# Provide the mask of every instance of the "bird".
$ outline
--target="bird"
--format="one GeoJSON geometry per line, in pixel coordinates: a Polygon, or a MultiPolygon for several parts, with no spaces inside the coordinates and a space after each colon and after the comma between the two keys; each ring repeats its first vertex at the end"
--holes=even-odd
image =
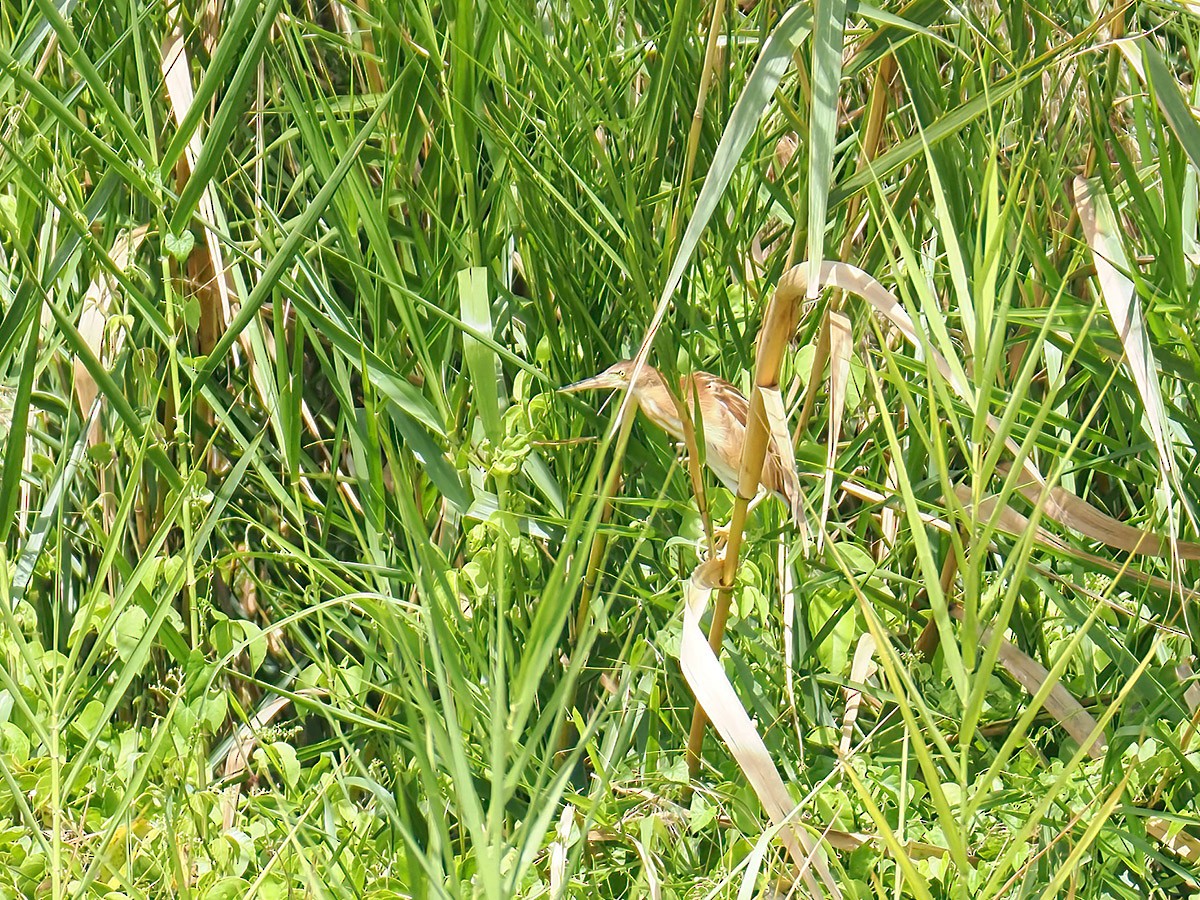
{"type": "MultiPolygon", "coordinates": [[[[681,378],[678,395],[690,415],[699,406],[698,432],[702,432],[705,444],[705,462],[724,486],[737,494],[742,451],[749,417],[749,402],[730,382],[708,372],[699,371],[681,378]]],[[[558,389],[565,394],[583,391],[629,389],[642,413],[653,423],[679,441],[685,441],[684,425],[662,375],[651,365],[643,364],[635,381],[631,381],[635,367],[634,360],[622,360],[596,375],[558,389]]],[[[805,524],[800,483],[794,467],[787,462],[772,438],[764,463],[759,491],[751,505],[756,505],[763,497],[773,495],[785,504],[793,520],[802,528],[805,524]]]]}

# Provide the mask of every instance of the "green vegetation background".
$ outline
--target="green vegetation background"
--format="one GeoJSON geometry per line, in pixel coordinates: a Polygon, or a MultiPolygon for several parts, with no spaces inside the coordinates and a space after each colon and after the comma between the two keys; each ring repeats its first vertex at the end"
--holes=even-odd
{"type": "MultiPolygon", "coordinates": [[[[1175,556],[1126,553],[1021,496],[1005,438],[1056,484],[1118,521],[1185,541],[1197,537],[1197,90],[1200,20],[1193,2],[815,3],[505,3],[25,0],[0,7],[0,346],[5,440],[0,502],[0,895],[18,897],[772,897],[795,876],[737,762],[711,734],[691,791],[683,753],[692,703],[678,666],[683,583],[701,557],[701,527],[685,467],[666,438],[639,419],[626,449],[609,440],[617,404],[553,391],[635,352],[660,308],[651,359],[668,373],[706,369],[749,389],[757,325],[781,272],[810,256],[849,261],[892,289],[919,327],[913,348],[857,298],[826,292],[806,306],[782,380],[793,428],[806,395],[814,403],[795,450],[813,517],[828,534],[818,550],[767,503],[752,517],[723,661],[791,793],[802,828],[844,836],[824,849],[844,897],[1182,897],[1200,892],[1190,544],[1175,556]],[[836,305],[852,326],[844,415],[827,472],[831,401],[827,372],[811,372],[824,321],[836,305]],[[839,755],[854,649],[872,622],[886,632],[846,753],[839,755]],[[1080,745],[1047,701],[1053,690],[1078,700],[1103,743],[1080,745]],[[995,494],[1048,531],[998,527],[972,501],[995,494]],[[590,606],[574,627],[594,537],[609,538],[590,606]],[[934,347],[963,366],[967,400],[930,361],[934,347]],[[625,478],[602,525],[601,484],[619,455],[625,478]],[[1081,226],[1079,183],[1087,185],[1100,235],[1081,226]],[[1010,648],[1043,668],[1025,683],[1013,676],[1010,648]],[[930,621],[943,639],[930,659],[913,649],[930,621]]],[[[715,520],[728,518],[732,498],[709,478],[715,520]]]]}

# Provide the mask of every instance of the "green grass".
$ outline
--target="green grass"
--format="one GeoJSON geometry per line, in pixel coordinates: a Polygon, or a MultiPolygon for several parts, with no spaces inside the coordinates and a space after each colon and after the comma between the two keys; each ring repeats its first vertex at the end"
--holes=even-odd
{"type": "MultiPolygon", "coordinates": [[[[0,897],[767,897],[786,894],[797,873],[736,755],[710,731],[699,778],[689,784],[685,753],[692,698],[680,670],[684,591],[705,541],[686,465],[644,418],[614,428],[619,401],[554,392],[640,349],[669,374],[705,369],[750,389],[759,325],[782,273],[814,256],[853,264],[889,291],[912,322],[911,340],[859,295],[826,290],[805,303],[780,381],[819,546],[768,502],[751,516],[721,662],[789,793],[792,819],[822,844],[843,897],[1182,897],[1200,894],[1200,765],[1194,656],[1200,382],[1197,323],[1200,23],[1193,5],[1151,1],[1101,10],[1086,2],[733,4],[712,29],[708,4],[231,1],[222,5],[32,0],[0,8],[0,581],[0,897]],[[829,367],[812,370],[832,311],[852,327],[844,416],[828,472],[829,367]],[[870,675],[850,663],[864,634],[876,640],[870,675]],[[1162,536],[1135,554],[1120,523],[1162,536]],[[856,690],[863,699],[843,753],[843,722],[856,690]],[[163,47],[184,48],[166,87],[163,47]],[[707,58],[711,82],[693,128],[707,58]]],[[[727,521],[734,499],[706,475],[714,522],[727,521]]]]}

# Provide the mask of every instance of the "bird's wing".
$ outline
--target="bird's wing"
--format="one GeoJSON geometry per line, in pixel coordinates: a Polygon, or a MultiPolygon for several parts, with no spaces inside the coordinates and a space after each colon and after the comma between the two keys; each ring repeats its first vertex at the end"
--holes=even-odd
{"type": "MultiPolygon", "coordinates": [[[[721,418],[727,415],[734,419],[729,425],[743,435],[747,426],[749,411],[749,405],[747,400],[736,387],[719,377],[706,372],[697,372],[691,377],[701,398],[701,413],[707,421],[712,421],[717,426],[727,425],[721,418]]],[[[694,403],[693,398],[689,395],[689,403],[694,403]]]]}
{"type": "MultiPolygon", "coordinates": [[[[698,372],[693,377],[695,388],[701,398],[701,411],[706,428],[715,427],[721,431],[736,430],[740,437],[745,435],[749,417],[749,403],[737,388],[725,380],[706,372],[698,372]]],[[[794,466],[785,465],[776,442],[772,436],[762,475],[763,486],[784,498],[795,521],[799,524],[804,520],[801,485],[794,466]]],[[[736,473],[739,469],[742,440],[738,440],[733,458],[728,461],[736,473]]],[[[687,402],[689,406],[695,402],[689,391],[687,402]]]]}

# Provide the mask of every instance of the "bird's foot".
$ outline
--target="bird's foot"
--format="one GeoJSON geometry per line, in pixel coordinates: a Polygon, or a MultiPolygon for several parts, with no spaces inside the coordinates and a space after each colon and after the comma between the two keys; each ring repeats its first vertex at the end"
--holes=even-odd
{"type": "Polygon", "coordinates": [[[730,522],[723,525],[715,525],[713,528],[711,545],[714,557],[717,558],[723,557],[729,541],[730,529],[730,522]]]}

